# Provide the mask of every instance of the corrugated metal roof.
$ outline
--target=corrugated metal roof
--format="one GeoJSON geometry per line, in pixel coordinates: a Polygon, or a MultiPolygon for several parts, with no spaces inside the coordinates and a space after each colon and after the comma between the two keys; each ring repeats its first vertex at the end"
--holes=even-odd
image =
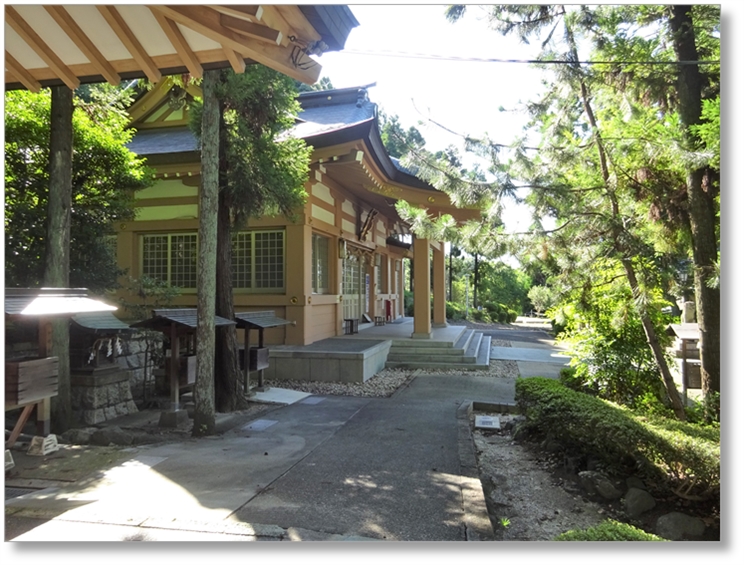
{"type": "Polygon", "coordinates": [[[109,312],[95,312],[93,313],[80,313],[73,316],[72,321],[79,326],[87,330],[91,330],[96,333],[131,332],[136,331],[109,312]]]}
{"type": "MultiPolygon", "coordinates": [[[[150,327],[160,325],[163,320],[192,328],[197,328],[197,308],[177,308],[175,309],[157,309],[153,310],[153,317],[131,325],[135,327],[150,327]]],[[[214,316],[214,323],[215,327],[231,325],[235,325],[235,322],[219,316],[214,316]]]]}
{"type": "Polygon", "coordinates": [[[84,312],[93,312],[112,311],[118,309],[101,301],[90,297],[87,289],[56,288],[29,289],[25,288],[5,288],[5,315],[39,316],[68,315],[84,312]]]}
{"type": "Polygon", "coordinates": [[[249,329],[261,329],[281,326],[291,324],[291,321],[277,317],[273,311],[261,311],[259,312],[249,312],[235,313],[235,317],[238,327],[246,327],[249,329]]]}

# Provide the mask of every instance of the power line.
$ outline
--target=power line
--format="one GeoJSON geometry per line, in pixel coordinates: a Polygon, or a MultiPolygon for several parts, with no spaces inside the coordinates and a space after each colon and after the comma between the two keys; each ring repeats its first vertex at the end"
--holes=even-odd
{"type": "Polygon", "coordinates": [[[344,49],[338,53],[344,54],[388,57],[435,60],[446,61],[465,62],[535,64],[570,65],[641,65],[682,66],[697,65],[720,64],[719,60],[683,61],[577,61],[555,60],[486,58],[453,56],[403,52],[383,51],[378,52],[349,49],[344,49]]]}

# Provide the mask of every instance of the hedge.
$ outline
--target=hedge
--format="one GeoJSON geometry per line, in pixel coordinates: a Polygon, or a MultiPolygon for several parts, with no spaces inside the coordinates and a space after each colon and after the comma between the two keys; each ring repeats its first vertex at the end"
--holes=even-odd
{"type": "Polygon", "coordinates": [[[720,487],[720,430],[716,427],[708,427],[662,418],[642,415],[612,403],[566,387],[556,380],[539,377],[517,379],[515,401],[525,416],[528,429],[553,438],[567,447],[597,459],[608,469],[621,473],[628,464],[658,481],[673,492],[684,497],[706,497],[717,494],[720,487]]]}

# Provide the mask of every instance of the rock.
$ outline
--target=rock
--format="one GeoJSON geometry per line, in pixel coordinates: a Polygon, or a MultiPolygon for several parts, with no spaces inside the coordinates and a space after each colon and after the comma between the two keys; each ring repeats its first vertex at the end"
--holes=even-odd
{"type": "Polygon", "coordinates": [[[704,523],[700,519],[678,512],[672,512],[661,516],[657,519],[655,531],[661,537],[673,541],[685,539],[688,537],[699,537],[704,533],[705,527],[704,523]]]}
{"type": "Polygon", "coordinates": [[[70,445],[84,445],[89,443],[92,434],[95,430],[95,428],[75,428],[66,431],[59,436],[60,443],[70,445]]]}
{"type": "Polygon", "coordinates": [[[624,504],[626,514],[632,518],[636,518],[645,512],[652,509],[656,504],[655,499],[646,491],[642,489],[634,487],[631,487],[625,495],[624,504]]]}
{"type": "Polygon", "coordinates": [[[118,445],[131,445],[133,441],[133,435],[116,426],[100,429],[93,433],[90,438],[90,443],[94,445],[107,446],[111,444],[118,445]]]}
{"type": "Polygon", "coordinates": [[[583,471],[578,473],[581,484],[588,494],[593,495],[599,494],[602,497],[609,500],[617,499],[621,497],[623,493],[615,487],[609,479],[600,473],[595,471],[583,471]]]}
{"type": "Polygon", "coordinates": [[[626,478],[626,485],[629,489],[631,488],[635,488],[639,489],[646,490],[646,486],[644,482],[640,478],[633,476],[626,478]]]}

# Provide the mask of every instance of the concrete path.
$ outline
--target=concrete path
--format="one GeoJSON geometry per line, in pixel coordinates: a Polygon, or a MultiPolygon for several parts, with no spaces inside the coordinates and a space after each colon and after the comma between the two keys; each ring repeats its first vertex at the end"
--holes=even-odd
{"type": "Polygon", "coordinates": [[[63,488],[44,489],[6,501],[6,528],[9,517],[37,527],[14,538],[16,542],[65,541],[358,540],[460,541],[493,538],[476,469],[465,405],[472,401],[513,402],[513,380],[466,376],[418,376],[409,386],[390,398],[323,397],[309,396],[272,411],[221,436],[150,447],[133,448],[129,460],[63,488]]]}
{"type": "Polygon", "coordinates": [[[492,330],[487,333],[493,338],[509,342],[510,346],[491,346],[491,360],[516,360],[520,376],[525,377],[541,376],[558,379],[562,368],[568,366],[570,359],[561,348],[557,347],[551,336],[545,331],[541,329],[511,329],[492,330]]]}

